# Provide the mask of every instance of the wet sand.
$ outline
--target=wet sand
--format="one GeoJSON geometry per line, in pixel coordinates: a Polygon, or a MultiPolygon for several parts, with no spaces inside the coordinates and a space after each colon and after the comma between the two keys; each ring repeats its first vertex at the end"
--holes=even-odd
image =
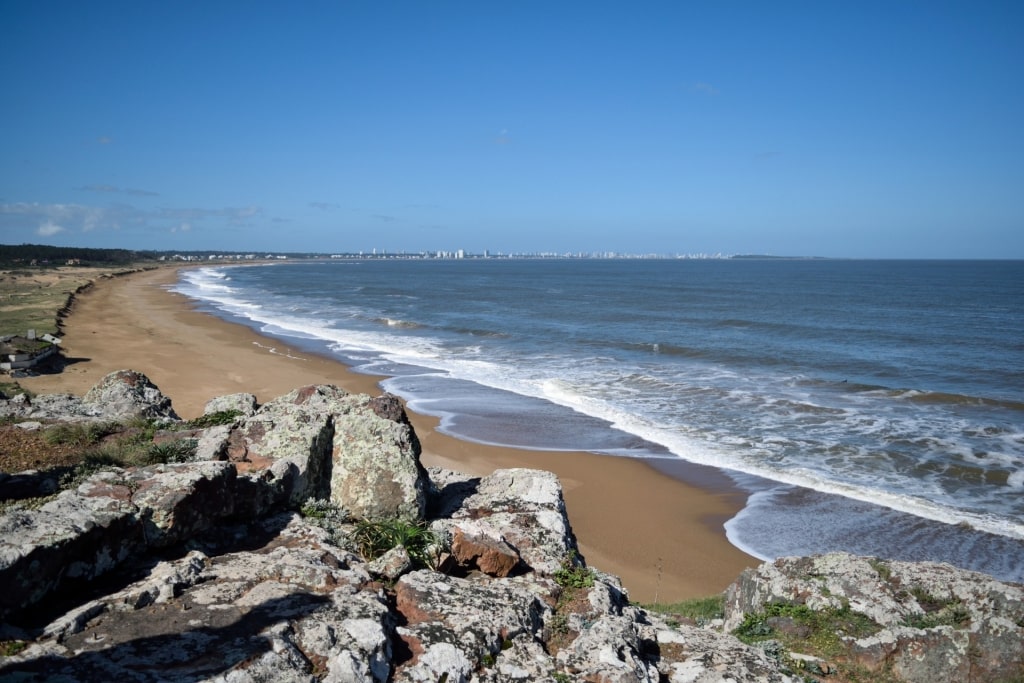
{"type": "MultiPolygon", "coordinates": [[[[579,452],[541,452],[482,445],[457,439],[438,432],[438,419],[410,412],[409,416],[423,447],[422,462],[480,476],[506,467],[530,467],[556,472],[563,485],[570,520],[588,564],[621,577],[634,602],[669,602],[721,592],[744,568],[759,562],[728,543],[721,524],[742,507],[743,495],[715,470],[679,462],[657,469],[637,460],[579,452]]],[[[339,362],[257,334],[248,328],[196,310],[191,301],[166,289],[176,281],[177,268],[167,267],[123,277],[99,280],[94,288],[78,297],[64,328],[64,353],[70,362],[62,373],[20,380],[23,386],[38,393],[64,392],[82,395],[107,373],[128,368],[143,372],[168,396],[179,415],[187,419],[200,415],[207,400],[234,392],[254,393],[261,403],[307,384],[329,383],[353,392],[379,394],[379,378],[355,373],[339,362]]]]}

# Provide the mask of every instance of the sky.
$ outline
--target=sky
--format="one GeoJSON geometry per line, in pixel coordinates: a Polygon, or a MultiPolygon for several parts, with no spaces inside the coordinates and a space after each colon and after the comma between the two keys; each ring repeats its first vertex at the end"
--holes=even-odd
{"type": "Polygon", "coordinates": [[[177,250],[360,252],[364,251],[573,252],[762,254],[864,258],[1024,258],[1024,1],[856,1],[489,2],[485,1],[143,2],[0,0],[0,243],[177,250]]]}

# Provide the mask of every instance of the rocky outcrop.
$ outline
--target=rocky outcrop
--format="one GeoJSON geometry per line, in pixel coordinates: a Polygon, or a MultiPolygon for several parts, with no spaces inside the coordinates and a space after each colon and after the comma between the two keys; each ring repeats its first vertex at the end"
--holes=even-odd
{"type": "Polygon", "coordinates": [[[870,634],[843,636],[844,657],[866,670],[891,674],[896,680],[925,683],[941,680],[976,681],[1019,681],[1024,673],[1024,586],[1000,582],[989,576],[940,563],[891,561],[839,553],[813,557],[783,558],[747,571],[727,590],[725,629],[738,628],[752,614],[763,613],[768,606],[801,606],[818,613],[852,612],[868,620],[870,634]]]}
{"type": "Polygon", "coordinates": [[[631,603],[617,578],[586,567],[579,555],[558,481],[551,473],[522,469],[499,470],[481,479],[420,465],[416,437],[395,397],[351,395],[333,386],[311,386],[260,405],[245,395],[209,403],[207,413],[240,412],[229,424],[181,432],[200,444],[193,462],[104,469],[35,509],[13,507],[0,517],[0,637],[25,648],[0,660],[0,680],[134,681],[442,681],[771,682],[807,680],[810,664],[832,671],[828,663],[774,647],[746,645],[728,632],[769,605],[786,602],[812,609],[856,610],[878,623],[870,635],[851,635],[847,644],[858,667],[880,669],[896,680],[1011,680],[1020,673],[1021,588],[941,565],[927,566],[840,556],[783,560],[746,573],[729,591],[725,627],[672,623],[631,603]],[[434,540],[425,553],[408,540],[371,561],[360,554],[360,529],[383,517],[429,533],[434,540]],[[919,622],[944,610],[951,614],[953,626],[919,622]]]}

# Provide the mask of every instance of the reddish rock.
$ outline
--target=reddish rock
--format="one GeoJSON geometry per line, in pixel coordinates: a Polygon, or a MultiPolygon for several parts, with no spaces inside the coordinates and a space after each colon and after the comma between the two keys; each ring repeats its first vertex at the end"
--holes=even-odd
{"type": "Polygon", "coordinates": [[[463,529],[456,529],[454,535],[451,547],[451,553],[462,567],[476,568],[488,575],[498,577],[507,577],[519,564],[521,559],[517,551],[503,540],[496,539],[481,535],[466,534],[463,529]]]}

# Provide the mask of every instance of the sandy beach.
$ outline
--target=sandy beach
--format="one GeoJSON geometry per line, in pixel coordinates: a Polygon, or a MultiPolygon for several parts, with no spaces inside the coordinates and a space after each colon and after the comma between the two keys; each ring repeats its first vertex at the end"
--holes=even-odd
{"type": "MultiPolygon", "coordinates": [[[[728,543],[721,525],[742,506],[742,495],[714,471],[680,462],[660,471],[640,461],[582,452],[539,452],[481,445],[452,438],[437,431],[438,419],[409,412],[423,448],[422,462],[482,476],[505,467],[530,467],[555,471],[563,485],[570,519],[588,564],[621,577],[634,602],[671,602],[720,592],[745,568],[759,562],[728,543]]],[[[332,383],[352,392],[380,394],[379,378],[355,373],[338,362],[259,335],[250,329],[195,310],[190,300],[167,289],[176,279],[177,269],[168,267],[97,282],[95,287],[78,298],[65,325],[64,351],[69,363],[63,373],[19,380],[25,387],[38,393],[67,392],[82,395],[106,373],[127,367],[146,373],[171,400],[183,419],[200,415],[206,402],[216,396],[239,392],[254,393],[262,403],[302,385],[332,383]]]]}

